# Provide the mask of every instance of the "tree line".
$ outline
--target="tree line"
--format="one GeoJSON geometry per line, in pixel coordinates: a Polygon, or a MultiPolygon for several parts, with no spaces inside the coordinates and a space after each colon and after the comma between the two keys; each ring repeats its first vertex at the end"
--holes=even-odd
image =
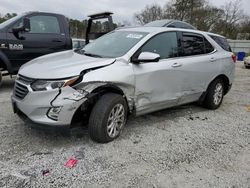
{"type": "MultiPolygon", "coordinates": [[[[134,14],[135,21],[139,24],[142,25],[155,20],[164,19],[174,19],[188,22],[200,30],[212,32],[220,34],[230,39],[245,39],[250,40],[250,16],[244,13],[241,7],[241,0],[231,0],[226,2],[224,6],[220,7],[215,6],[211,4],[208,0],[168,0],[164,6],[160,6],[156,4],[148,5],[142,10],[134,14]]],[[[73,19],[69,19],[69,21],[71,36],[77,38],[84,38],[87,25],[87,19],[83,20],[73,19]]],[[[108,22],[103,22],[97,21],[92,24],[92,32],[101,31],[107,30],[108,22]]],[[[17,15],[14,13],[7,13],[6,15],[0,16],[0,23],[9,19],[17,15]]],[[[125,20],[123,24],[119,23],[113,25],[115,28],[124,25],[130,25],[132,24],[125,20]]]]}
{"type": "Polygon", "coordinates": [[[200,30],[212,32],[220,34],[228,38],[233,39],[246,39],[250,40],[250,16],[244,13],[244,12],[241,8],[241,0],[235,0],[227,1],[224,6],[220,7],[215,6],[210,3],[206,0],[170,0],[162,7],[156,4],[151,5],[147,5],[143,10],[135,14],[135,18],[138,23],[142,25],[155,20],[164,19],[174,19],[188,22],[200,30]]]}
{"type": "Polygon", "coordinates": [[[18,14],[14,13],[8,13],[2,16],[0,13],[0,23],[1,23],[11,18],[16,16],[18,14]]]}

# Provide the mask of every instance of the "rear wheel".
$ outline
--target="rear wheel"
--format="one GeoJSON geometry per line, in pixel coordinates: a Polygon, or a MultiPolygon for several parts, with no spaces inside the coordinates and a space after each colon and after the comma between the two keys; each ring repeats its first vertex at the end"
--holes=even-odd
{"type": "Polygon", "coordinates": [[[209,109],[215,109],[219,108],[222,102],[224,97],[224,93],[225,89],[223,80],[221,79],[216,79],[210,84],[208,89],[207,92],[205,99],[203,103],[203,106],[209,109]]]}
{"type": "Polygon", "coordinates": [[[97,102],[93,108],[89,119],[89,134],[92,139],[97,142],[104,143],[110,142],[111,141],[117,138],[120,134],[123,128],[126,123],[127,117],[127,105],[125,100],[121,95],[112,93],[108,93],[108,94],[103,95],[97,102]]]}

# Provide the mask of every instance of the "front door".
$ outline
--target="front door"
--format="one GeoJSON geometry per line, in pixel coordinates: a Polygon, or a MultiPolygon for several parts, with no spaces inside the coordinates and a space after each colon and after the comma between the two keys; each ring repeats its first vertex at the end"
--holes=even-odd
{"type": "Polygon", "coordinates": [[[157,35],[150,39],[134,56],[138,56],[141,52],[151,52],[159,54],[161,58],[159,62],[133,64],[134,71],[135,75],[135,80],[136,90],[135,88],[136,114],[138,115],[154,111],[168,107],[175,106],[178,102],[181,97],[181,82],[183,81],[182,76],[178,74],[180,73],[175,71],[178,66],[178,53],[179,45],[177,41],[177,32],[165,32],[157,35]]]}

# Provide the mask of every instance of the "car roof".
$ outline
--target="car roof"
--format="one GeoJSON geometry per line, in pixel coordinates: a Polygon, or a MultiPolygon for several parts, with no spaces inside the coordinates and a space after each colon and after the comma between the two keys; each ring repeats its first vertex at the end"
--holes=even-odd
{"type": "Polygon", "coordinates": [[[19,14],[21,15],[25,15],[37,13],[43,14],[54,15],[59,15],[65,17],[63,14],[50,12],[34,11],[29,11],[19,14]]]}
{"type": "Polygon", "coordinates": [[[164,19],[160,20],[156,20],[148,23],[143,26],[148,27],[169,27],[169,25],[177,23],[179,23],[183,24],[182,27],[178,26],[179,27],[173,27],[176,28],[184,28],[197,30],[197,28],[190,24],[186,22],[180,20],[170,19],[164,19]],[[189,28],[186,27],[188,26],[189,28]]]}
{"type": "Polygon", "coordinates": [[[150,33],[154,34],[152,33],[158,33],[166,31],[177,31],[190,32],[192,33],[211,35],[220,37],[225,38],[224,36],[217,34],[209,32],[198,30],[188,29],[180,28],[176,28],[160,27],[147,27],[142,26],[138,27],[131,27],[119,28],[118,31],[123,31],[140,32],[145,32],[150,34],[150,33]]]}
{"type": "Polygon", "coordinates": [[[207,35],[218,36],[216,37],[226,38],[224,36],[217,34],[209,32],[203,32],[206,33],[207,35]]]}
{"type": "Polygon", "coordinates": [[[155,33],[167,31],[183,31],[195,33],[205,33],[205,32],[197,30],[190,29],[176,28],[160,27],[146,27],[142,26],[140,27],[133,27],[121,28],[117,31],[125,31],[138,32],[155,33]]]}
{"type": "Polygon", "coordinates": [[[164,19],[160,20],[156,20],[148,23],[143,26],[151,25],[153,23],[158,23],[163,27],[168,24],[173,22],[175,20],[169,19],[164,19]]]}

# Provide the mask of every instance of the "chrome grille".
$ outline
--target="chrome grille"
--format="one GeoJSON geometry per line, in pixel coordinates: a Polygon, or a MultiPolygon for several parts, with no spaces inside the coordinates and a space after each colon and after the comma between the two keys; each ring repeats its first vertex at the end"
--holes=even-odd
{"type": "Polygon", "coordinates": [[[28,85],[32,83],[32,82],[36,80],[31,78],[30,78],[20,75],[19,74],[17,80],[19,80],[19,81],[28,85]]]}
{"type": "Polygon", "coordinates": [[[15,82],[14,91],[14,96],[18,98],[19,99],[24,99],[26,95],[27,95],[29,91],[27,87],[26,86],[19,83],[20,82],[15,82]]]}
{"type": "Polygon", "coordinates": [[[35,79],[30,78],[20,75],[19,74],[15,83],[14,90],[14,96],[18,98],[19,99],[24,99],[26,95],[27,95],[29,91],[27,87],[27,85],[30,85],[33,81],[34,83],[35,79]]]}

